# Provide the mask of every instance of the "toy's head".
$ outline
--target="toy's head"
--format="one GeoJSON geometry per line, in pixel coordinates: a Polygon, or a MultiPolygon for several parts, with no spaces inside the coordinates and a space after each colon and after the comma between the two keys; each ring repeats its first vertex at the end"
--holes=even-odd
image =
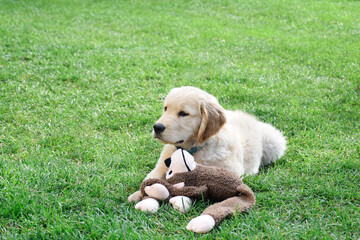
{"type": "Polygon", "coordinates": [[[185,150],[181,149],[177,149],[172,155],[172,156],[164,161],[166,166],[168,167],[168,171],[166,173],[166,179],[168,179],[172,177],[174,173],[179,173],[191,171],[195,169],[196,165],[194,158],[190,153],[185,150]]]}

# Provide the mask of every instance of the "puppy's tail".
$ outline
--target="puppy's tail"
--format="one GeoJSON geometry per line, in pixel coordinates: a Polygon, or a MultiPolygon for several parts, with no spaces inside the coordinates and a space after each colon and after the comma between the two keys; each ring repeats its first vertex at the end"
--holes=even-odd
{"type": "Polygon", "coordinates": [[[262,125],[263,148],[263,153],[261,161],[261,166],[265,166],[274,162],[281,157],[284,153],[286,149],[286,139],[281,132],[271,125],[266,123],[261,123],[262,125]]]}

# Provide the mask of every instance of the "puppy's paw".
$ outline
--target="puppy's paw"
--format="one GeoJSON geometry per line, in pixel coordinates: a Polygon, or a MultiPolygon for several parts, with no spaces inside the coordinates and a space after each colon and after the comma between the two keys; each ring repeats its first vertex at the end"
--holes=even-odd
{"type": "Polygon", "coordinates": [[[134,203],[140,201],[143,197],[142,193],[140,192],[142,191],[137,191],[135,192],[128,197],[128,202],[134,203]]]}
{"type": "Polygon", "coordinates": [[[213,217],[209,215],[201,215],[191,220],[188,224],[186,228],[188,229],[186,230],[192,231],[198,233],[204,233],[208,232],[213,229],[213,228],[215,225],[215,221],[213,217]]]}
{"type": "Polygon", "coordinates": [[[184,213],[188,211],[191,207],[192,201],[191,199],[185,196],[175,196],[177,197],[172,197],[169,201],[173,206],[173,208],[178,210],[182,213],[184,213]]]}
{"type": "Polygon", "coordinates": [[[163,200],[169,197],[169,192],[167,188],[164,185],[157,183],[150,186],[145,187],[145,189],[144,190],[147,195],[151,197],[159,200],[163,200]]]}
{"type": "Polygon", "coordinates": [[[159,208],[159,204],[158,201],[152,198],[148,198],[139,202],[135,205],[135,209],[137,209],[144,212],[156,213],[157,212],[159,208]]]}

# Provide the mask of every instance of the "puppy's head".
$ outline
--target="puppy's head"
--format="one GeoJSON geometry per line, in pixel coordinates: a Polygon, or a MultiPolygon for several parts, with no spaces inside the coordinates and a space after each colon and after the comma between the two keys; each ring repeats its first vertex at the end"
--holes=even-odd
{"type": "Polygon", "coordinates": [[[152,136],[162,142],[168,144],[172,144],[178,146],[197,146],[213,135],[216,134],[226,121],[225,117],[224,110],[219,104],[215,97],[197,88],[190,87],[173,88],[165,99],[163,113],[159,120],[155,124],[153,129],[152,136]]]}

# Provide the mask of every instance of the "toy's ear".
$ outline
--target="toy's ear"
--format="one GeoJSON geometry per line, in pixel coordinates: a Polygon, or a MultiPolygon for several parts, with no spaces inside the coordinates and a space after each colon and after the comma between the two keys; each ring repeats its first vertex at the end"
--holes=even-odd
{"type": "Polygon", "coordinates": [[[169,168],[171,164],[171,157],[166,159],[165,158],[164,162],[167,168],[169,168]]]}

